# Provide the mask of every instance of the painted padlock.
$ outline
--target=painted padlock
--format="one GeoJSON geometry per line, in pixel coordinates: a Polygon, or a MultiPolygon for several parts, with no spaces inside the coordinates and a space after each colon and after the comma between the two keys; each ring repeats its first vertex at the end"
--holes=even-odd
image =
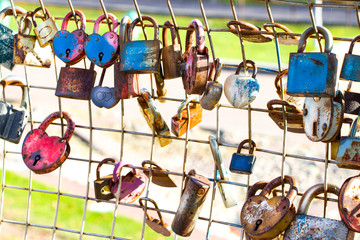
{"type": "Polygon", "coordinates": [[[61,60],[67,64],[72,65],[77,63],[85,57],[85,46],[84,46],[87,35],[85,32],[86,22],[86,18],[83,12],[79,11],[80,10],[75,10],[75,17],[78,17],[80,21],[80,29],[75,30],[71,32],[67,31],[68,23],[72,17],[74,17],[71,11],[65,16],[62,23],[61,30],[56,33],[53,39],[53,50],[56,56],[61,60]]]}
{"type": "MultiPolygon", "coordinates": [[[[171,21],[166,21],[164,24],[165,28],[163,28],[162,36],[163,40],[163,45],[164,45],[161,51],[162,57],[163,67],[164,79],[171,79],[179,77],[181,77],[180,65],[182,60],[181,46],[178,42],[177,34],[174,26],[171,21]],[[173,45],[168,45],[167,33],[167,29],[169,28],[171,34],[172,44],[173,45]]],[[[180,43],[180,38],[179,41],[180,43]]]]}
{"type": "Polygon", "coordinates": [[[205,37],[204,30],[202,24],[199,20],[195,19],[190,22],[186,34],[185,51],[182,57],[183,58],[181,66],[183,86],[187,94],[197,94],[201,95],[205,89],[208,76],[209,59],[207,46],[206,48],[205,43],[205,37]],[[192,45],[196,42],[196,46],[192,45]],[[196,38],[196,41],[193,39],[196,38]]]}
{"type": "Polygon", "coordinates": [[[151,172],[151,182],[157,185],[164,187],[177,187],[174,176],[170,175],[168,170],[161,168],[158,164],[153,161],[147,160],[146,160],[142,162],[142,167],[145,168],[143,171],[148,178],[150,175],[150,170],[151,172]],[[145,166],[150,165],[150,168],[145,166]]]}
{"type": "Polygon", "coordinates": [[[92,101],[96,106],[101,108],[104,107],[108,109],[113,107],[118,103],[120,99],[116,99],[114,91],[114,87],[106,87],[102,86],[106,70],[106,68],[104,68],[101,75],[99,85],[95,87],[91,90],[91,99],[92,101]]]}
{"type": "Polygon", "coordinates": [[[248,105],[254,101],[258,95],[260,86],[256,78],[257,68],[254,62],[250,60],[246,60],[246,65],[250,65],[253,70],[252,76],[243,76],[239,75],[241,68],[245,68],[243,62],[240,63],[235,73],[235,74],[228,76],[224,84],[224,93],[226,97],[230,104],[236,108],[242,108],[248,105]]]}
{"type": "Polygon", "coordinates": [[[187,132],[188,125],[189,123],[189,129],[193,128],[194,127],[201,122],[202,118],[202,109],[199,103],[192,103],[193,100],[197,101],[198,97],[195,95],[191,95],[193,96],[189,96],[186,100],[181,103],[179,107],[176,115],[172,117],[171,122],[171,131],[175,136],[179,137],[183,135],[187,132]],[[189,105],[189,112],[190,116],[188,116],[187,109],[187,105],[189,105]]]}
{"type": "MultiPolygon", "coordinates": [[[[161,115],[157,108],[154,100],[149,92],[145,89],[141,89],[141,94],[137,99],[142,114],[151,130],[155,127],[155,133],[158,135],[170,136],[170,132],[168,127],[165,121],[161,115]]],[[[161,147],[163,147],[171,143],[173,141],[169,138],[159,137],[157,137],[159,141],[161,147]]]]}
{"type": "Polygon", "coordinates": [[[117,163],[113,171],[113,180],[111,181],[110,188],[113,195],[117,198],[119,202],[126,203],[132,203],[138,199],[144,191],[146,186],[148,182],[148,179],[144,173],[140,170],[134,168],[125,175],[121,175],[123,167],[130,167],[133,165],[128,164],[123,161],[119,161],[121,162],[117,163]]]}
{"type": "Polygon", "coordinates": [[[75,129],[75,124],[70,117],[69,113],[63,112],[54,112],[47,117],[41,124],[37,129],[34,129],[28,133],[24,140],[22,147],[22,155],[24,162],[29,169],[38,174],[50,173],[56,169],[66,160],[70,153],[70,148],[69,141],[73,134],[75,129]],[[64,118],[67,122],[67,129],[63,137],[52,136],[48,136],[46,132],[47,127],[54,121],[59,118],[64,118]]]}
{"type": "Polygon", "coordinates": [[[253,239],[265,239],[274,238],[284,231],[289,225],[295,216],[295,207],[292,205],[298,192],[295,178],[291,176],[285,175],[284,178],[284,184],[289,184],[290,188],[285,197],[281,196],[275,196],[271,198],[267,198],[266,195],[269,195],[274,189],[282,184],[281,177],[276,178],[269,182],[261,192],[260,195],[256,195],[249,198],[245,203],[242,208],[240,217],[243,228],[253,239]]]}
{"type": "Polygon", "coordinates": [[[112,194],[112,193],[110,189],[111,182],[113,177],[113,174],[111,174],[100,177],[100,169],[104,163],[109,163],[107,162],[116,163],[114,159],[110,158],[104,158],[98,165],[96,171],[96,179],[94,182],[94,190],[96,199],[105,200],[109,200],[116,197],[112,194]]]}
{"type": "Polygon", "coordinates": [[[238,32],[237,27],[238,27],[241,33],[242,39],[249,42],[260,43],[272,42],[273,37],[272,35],[259,33],[262,29],[250,23],[243,21],[236,20],[232,20],[232,21],[227,22],[227,26],[231,31],[231,32],[237,36],[238,36],[238,32]]]}
{"type": "Polygon", "coordinates": [[[107,13],[108,17],[112,24],[112,30],[104,33],[103,35],[99,35],[99,30],[101,22],[107,18],[103,13],[100,17],[98,17],[94,25],[93,33],[88,36],[85,41],[85,53],[89,60],[96,65],[100,67],[105,68],[110,66],[118,59],[119,55],[119,39],[117,33],[117,29],[119,24],[117,19],[112,13],[107,13]]]}
{"type": "Polygon", "coordinates": [[[314,28],[310,27],[303,32],[300,38],[297,53],[290,53],[288,78],[287,85],[287,94],[294,96],[317,97],[335,97],[335,89],[337,77],[337,62],[336,54],[331,53],[333,46],[333,39],[329,30],[321,26],[317,26],[319,34],[323,35],[325,39],[325,52],[316,52],[304,53],[307,40],[311,35],[315,33],[314,28]]]}
{"type": "Polygon", "coordinates": [[[181,236],[186,237],[190,236],[195,227],[197,219],[198,219],[203,205],[205,201],[210,188],[211,183],[207,178],[196,173],[195,169],[191,169],[187,175],[184,189],[182,193],[179,205],[171,226],[174,233],[181,236]]]}
{"type": "Polygon", "coordinates": [[[351,41],[348,53],[346,53],[344,58],[342,68],[340,74],[340,79],[347,80],[355,81],[359,82],[360,80],[360,56],[358,55],[352,54],[355,44],[356,43],[360,41],[360,35],[358,35],[351,41]]]}
{"type": "Polygon", "coordinates": [[[153,17],[149,16],[142,16],[142,21],[149,21],[153,25],[154,31],[154,40],[142,40],[132,41],[133,30],[138,22],[139,24],[141,19],[137,18],[132,22],[127,35],[128,41],[124,43],[121,47],[120,58],[121,58],[120,71],[128,73],[138,73],[142,74],[147,73],[157,73],[159,68],[160,60],[161,42],[159,39],[159,26],[157,22],[153,17]]]}
{"type": "MultiPolygon", "coordinates": [[[[336,240],[341,239],[346,240],[350,240],[354,239],[354,232],[350,231],[345,225],[342,221],[331,219],[324,218],[308,215],[307,214],[311,201],[317,196],[325,192],[324,184],[320,183],[313,186],[308,189],[304,194],[300,200],[298,210],[296,215],[294,219],[291,223],[289,227],[285,232],[283,240],[292,240],[315,239],[327,239],[336,240]]],[[[327,192],[332,194],[338,195],[339,191],[338,187],[328,183],[327,188],[327,192]]]]}
{"type": "Polygon", "coordinates": [[[360,115],[360,93],[351,91],[352,81],[349,81],[347,89],[344,93],[345,110],[343,111],[346,113],[356,115],[360,115]]]}
{"type": "Polygon", "coordinates": [[[233,153],[231,160],[230,166],[229,168],[231,172],[241,174],[248,174],[246,175],[252,174],[253,169],[256,159],[256,155],[255,157],[254,153],[256,150],[256,145],[254,141],[253,140],[245,139],[239,145],[236,153],[233,153]],[[245,144],[249,144],[249,154],[240,153],[245,144]]]}
{"type": "Polygon", "coordinates": [[[284,76],[288,74],[288,69],[286,69],[281,71],[280,71],[278,75],[276,77],[274,82],[276,90],[276,92],[280,99],[290,103],[291,104],[295,105],[297,107],[302,108],[302,107],[304,103],[304,97],[297,97],[291,96],[286,93],[286,87],[285,88],[283,92],[282,91],[282,86],[286,86],[286,85],[286,81],[283,78],[284,76]]]}
{"type": "MultiPolygon", "coordinates": [[[[216,166],[217,170],[216,174],[216,178],[220,180],[227,181],[231,181],[231,177],[223,162],[217,141],[215,137],[210,135],[209,138],[210,147],[216,166]]],[[[217,182],[222,199],[226,208],[228,208],[233,207],[237,205],[237,201],[234,195],[235,192],[232,185],[225,183],[223,183],[217,182]]]]}
{"type": "Polygon", "coordinates": [[[11,104],[4,101],[0,101],[0,138],[14,143],[19,143],[24,129],[27,123],[28,119],[29,112],[28,95],[28,88],[24,85],[22,81],[22,77],[13,75],[9,75],[1,80],[0,84],[2,85],[5,92],[5,87],[13,85],[14,86],[18,86],[22,88],[22,97],[21,101],[20,106],[17,107],[11,104]]]}
{"type": "Polygon", "coordinates": [[[38,25],[37,24],[35,19],[36,13],[43,9],[41,8],[43,7],[37,7],[33,12],[32,17],[32,21],[34,26],[34,30],[35,36],[36,36],[40,46],[43,47],[47,46],[52,40],[57,32],[59,31],[59,28],[56,22],[54,17],[51,17],[50,13],[47,8],[44,8],[45,10],[44,16],[45,20],[38,25]]]}
{"type": "Polygon", "coordinates": [[[284,25],[279,23],[265,23],[263,26],[264,30],[265,30],[268,32],[273,33],[273,32],[272,28],[274,27],[282,30],[287,34],[279,34],[279,32],[277,32],[277,35],[278,41],[280,44],[289,45],[298,45],[299,43],[299,38],[296,36],[294,36],[288,35],[293,33],[291,30],[284,25]]]}
{"type": "Polygon", "coordinates": [[[168,237],[169,236],[171,235],[171,228],[164,220],[159,210],[158,211],[159,208],[155,201],[154,200],[149,198],[144,197],[139,199],[139,203],[140,205],[144,210],[145,212],[145,207],[146,205],[146,209],[149,207],[142,202],[151,202],[154,206],[155,209],[153,209],[157,212],[159,219],[154,218],[150,216],[149,217],[148,210],[147,209],[146,212],[146,217],[145,221],[148,226],[153,230],[156,232],[168,237]]]}

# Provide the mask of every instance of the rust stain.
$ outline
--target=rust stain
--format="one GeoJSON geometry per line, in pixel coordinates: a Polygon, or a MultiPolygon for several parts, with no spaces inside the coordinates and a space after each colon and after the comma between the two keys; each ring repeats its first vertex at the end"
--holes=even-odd
{"type": "Polygon", "coordinates": [[[317,65],[324,66],[324,65],[321,61],[311,58],[309,58],[310,61],[317,65]]]}

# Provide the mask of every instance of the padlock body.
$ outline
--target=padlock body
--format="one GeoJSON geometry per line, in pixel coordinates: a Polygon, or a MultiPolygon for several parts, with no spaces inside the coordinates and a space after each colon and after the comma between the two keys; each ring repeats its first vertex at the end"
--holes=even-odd
{"type": "Polygon", "coordinates": [[[10,70],[12,70],[14,66],[13,60],[14,48],[14,38],[13,31],[4,25],[0,23],[0,61],[1,65],[10,70]]]}
{"type": "MultiPolygon", "coordinates": [[[[298,133],[304,133],[303,117],[302,113],[294,113],[288,112],[286,113],[287,125],[287,129],[289,132],[298,133]]],[[[279,128],[283,130],[284,128],[284,114],[282,110],[278,110],[274,109],[275,110],[269,110],[269,115],[279,128]]]]}
{"type": "Polygon", "coordinates": [[[231,161],[230,166],[229,168],[231,172],[243,174],[248,174],[246,175],[252,174],[253,167],[255,163],[256,159],[257,158],[253,155],[245,154],[233,153],[231,161]]]}
{"type": "Polygon", "coordinates": [[[34,32],[38,40],[40,46],[43,47],[47,46],[54,37],[57,32],[59,31],[59,27],[58,27],[54,17],[49,17],[51,18],[48,18],[44,21],[39,24],[35,29],[34,27],[34,32]]]}
{"type": "Polygon", "coordinates": [[[169,236],[171,235],[171,231],[169,226],[165,223],[164,222],[164,226],[159,219],[153,219],[151,216],[150,218],[146,218],[145,222],[150,228],[156,232],[168,237],[169,236]]]}
{"type": "Polygon", "coordinates": [[[343,168],[356,169],[360,170],[360,138],[354,137],[341,137],[340,144],[337,153],[336,161],[338,162],[338,167],[343,168]]]}
{"type": "Polygon", "coordinates": [[[121,184],[120,195],[118,192],[119,185],[119,181],[114,184],[111,185],[111,192],[112,192],[114,196],[119,198],[119,202],[126,203],[131,203],[137,200],[141,195],[145,189],[147,182],[147,178],[143,173],[139,174],[135,174],[131,171],[124,176],[121,176],[122,180],[121,179],[121,184]]]}
{"type": "Polygon", "coordinates": [[[161,49],[163,65],[164,79],[171,79],[179,77],[181,77],[180,66],[180,65],[182,58],[181,49],[179,43],[174,45],[165,46],[161,49]]]}
{"type": "Polygon", "coordinates": [[[87,34],[81,28],[70,33],[66,30],[62,30],[57,32],[53,40],[53,49],[54,53],[59,59],[68,64],[72,65],[82,60],[85,56],[84,44],[87,34]]]}
{"type": "Polygon", "coordinates": [[[231,75],[225,80],[224,87],[224,93],[226,97],[230,104],[237,108],[242,108],[248,105],[253,102],[256,98],[258,94],[260,86],[256,79],[249,76],[231,75]]]}
{"type": "Polygon", "coordinates": [[[354,81],[360,81],[360,56],[346,53],[345,55],[342,67],[340,74],[340,78],[342,79],[354,81]]]}
{"type": "Polygon", "coordinates": [[[96,106],[101,108],[104,107],[108,109],[114,107],[119,101],[119,99],[115,98],[114,89],[114,88],[102,86],[95,86],[91,91],[91,99],[92,101],[96,106]]]}
{"type": "Polygon", "coordinates": [[[185,134],[187,130],[187,126],[190,120],[190,124],[189,129],[193,128],[194,127],[201,122],[202,118],[202,109],[199,104],[194,103],[190,103],[189,105],[190,115],[190,119],[187,113],[187,109],[182,110],[182,119],[177,119],[177,115],[173,116],[171,120],[171,131],[175,136],[179,137],[185,134]]]}
{"type": "Polygon", "coordinates": [[[355,115],[360,115],[360,93],[355,92],[345,91],[344,95],[345,107],[345,113],[347,113],[355,115]]]}
{"type": "Polygon", "coordinates": [[[1,101],[0,102],[0,138],[4,139],[10,142],[17,143],[19,143],[22,134],[24,129],[27,122],[28,116],[27,111],[24,109],[19,108],[15,107],[11,104],[1,101]]]}
{"type": "Polygon", "coordinates": [[[139,87],[139,75],[135,74],[120,72],[120,63],[115,61],[114,66],[114,87],[115,97],[118,99],[126,99],[139,96],[140,92],[139,87]]]}
{"type": "Polygon", "coordinates": [[[337,59],[335,54],[331,53],[290,53],[289,68],[287,86],[287,94],[294,96],[321,97],[335,97],[335,91],[337,71],[337,59]]]}
{"type": "Polygon", "coordinates": [[[202,108],[209,111],[215,108],[221,97],[222,93],[222,88],[223,90],[222,84],[216,82],[210,81],[208,81],[208,82],[203,95],[200,101],[200,104],[202,108]]]}
{"type": "Polygon", "coordinates": [[[100,179],[94,181],[94,187],[95,197],[98,199],[105,200],[109,200],[115,197],[112,193],[110,189],[110,182],[112,179],[113,175],[111,174],[100,178],[100,179]]]}

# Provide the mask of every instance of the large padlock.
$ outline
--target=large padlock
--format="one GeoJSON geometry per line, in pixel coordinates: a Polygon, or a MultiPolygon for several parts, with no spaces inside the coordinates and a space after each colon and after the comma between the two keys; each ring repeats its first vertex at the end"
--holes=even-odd
{"type": "Polygon", "coordinates": [[[156,232],[161,234],[165,236],[170,236],[172,231],[171,232],[171,227],[165,222],[159,210],[159,208],[155,201],[154,200],[149,198],[144,197],[139,199],[139,203],[142,208],[145,209],[145,206],[143,202],[151,202],[154,206],[157,213],[159,217],[159,219],[154,218],[150,216],[149,217],[148,210],[146,212],[146,217],[145,221],[148,226],[153,230],[156,232]]]}
{"type": "Polygon", "coordinates": [[[106,68],[104,68],[101,75],[99,85],[91,89],[91,99],[94,104],[98,107],[102,108],[103,107],[108,108],[108,109],[113,107],[118,103],[120,99],[116,98],[115,95],[114,91],[114,87],[110,87],[102,86],[106,70],[106,68]]]}
{"type": "Polygon", "coordinates": [[[23,83],[20,76],[10,75],[1,80],[0,84],[4,87],[4,91],[6,86],[12,85],[22,87],[22,97],[21,102],[19,107],[14,106],[11,104],[4,101],[0,101],[0,138],[15,143],[19,143],[24,129],[27,123],[28,119],[29,112],[28,95],[28,89],[23,83]]]}
{"type": "MultiPolygon", "coordinates": [[[[157,135],[170,136],[170,132],[168,127],[166,123],[157,108],[154,100],[149,92],[145,89],[141,89],[140,93],[142,94],[137,98],[137,99],[141,112],[143,115],[147,123],[150,128],[151,129],[155,128],[155,130],[154,130],[157,135]]],[[[173,141],[169,138],[159,137],[157,137],[159,141],[161,147],[163,147],[171,143],[173,141]]]]}
{"type": "Polygon", "coordinates": [[[86,55],[90,61],[100,67],[106,68],[113,64],[117,60],[119,56],[119,38],[116,32],[119,24],[117,18],[113,14],[109,13],[107,15],[112,24],[112,30],[104,33],[103,35],[99,35],[99,30],[101,22],[107,18],[103,13],[100,17],[98,17],[94,25],[93,33],[88,36],[85,41],[85,51],[86,55]]]}
{"type": "Polygon", "coordinates": [[[45,47],[41,48],[37,40],[36,36],[31,35],[27,34],[27,30],[24,31],[24,27],[23,26],[26,18],[30,18],[30,22],[33,12],[27,12],[20,18],[19,25],[19,32],[15,35],[14,40],[14,51],[13,60],[14,64],[18,64],[30,66],[40,67],[44,67],[49,68],[51,64],[51,60],[52,55],[51,46],[49,45],[45,47]]]}
{"type": "Polygon", "coordinates": [[[71,11],[65,16],[62,23],[61,30],[56,33],[53,39],[53,49],[54,53],[57,57],[68,65],[72,65],[77,63],[85,57],[85,46],[84,46],[87,35],[85,32],[86,22],[86,18],[83,12],[79,11],[80,10],[75,10],[75,15],[79,18],[80,22],[80,29],[75,30],[70,33],[67,29],[68,23],[72,17],[74,17],[71,11]]]}
{"type": "Polygon", "coordinates": [[[240,76],[240,71],[244,66],[243,62],[240,63],[235,73],[235,74],[228,76],[224,84],[224,93],[226,97],[230,104],[237,108],[242,108],[248,105],[255,100],[258,94],[260,86],[256,78],[257,68],[254,62],[250,60],[246,60],[246,65],[250,65],[253,70],[252,76],[240,76]]]}
{"type": "Polygon", "coordinates": [[[100,169],[104,163],[109,163],[107,162],[115,163],[115,160],[111,158],[104,158],[98,165],[96,171],[96,179],[94,182],[94,190],[96,199],[107,200],[109,200],[115,197],[112,193],[110,189],[111,182],[113,177],[113,175],[111,174],[100,177],[100,169]]]}
{"type": "Polygon", "coordinates": [[[298,45],[299,41],[299,37],[295,36],[288,35],[293,33],[291,30],[284,25],[279,23],[265,23],[263,26],[264,30],[265,30],[268,32],[273,33],[272,27],[274,27],[282,30],[287,34],[279,34],[279,32],[277,32],[278,41],[280,44],[289,45],[298,45]]]}
{"type": "MultiPolygon", "coordinates": [[[[215,137],[210,135],[209,137],[209,141],[211,150],[216,166],[217,170],[216,177],[220,180],[227,181],[231,181],[231,177],[223,162],[219,148],[217,141],[215,137]]],[[[227,208],[233,207],[237,205],[237,201],[235,197],[234,198],[234,193],[235,193],[231,185],[224,183],[217,182],[217,184],[225,206],[227,208]]]]}
{"type": "Polygon", "coordinates": [[[160,59],[161,43],[159,39],[159,28],[158,24],[156,20],[150,16],[142,16],[142,20],[148,21],[153,25],[154,31],[154,40],[142,40],[132,41],[132,37],[134,28],[135,28],[136,24],[140,22],[140,18],[137,18],[132,22],[127,35],[128,41],[123,44],[120,55],[121,61],[120,67],[120,71],[128,73],[157,73],[159,70],[160,59]]]}
{"type": "Polygon", "coordinates": [[[238,31],[236,27],[238,25],[241,32],[242,39],[246,40],[245,41],[257,43],[262,43],[271,42],[273,38],[273,36],[269,34],[264,34],[259,32],[263,30],[261,28],[254,25],[250,23],[243,21],[236,20],[232,20],[228,22],[227,21],[227,26],[231,31],[231,32],[237,36],[238,36],[238,31]]]}
{"type": "Polygon", "coordinates": [[[162,57],[164,77],[164,79],[171,79],[179,77],[181,77],[180,65],[182,60],[181,46],[178,42],[177,34],[174,26],[171,21],[166,21],[164,24],[165,28],[163,28],[162,36],[163,40],[163,45],[164,45],[161,51],[162,57]],[[167,28],[169,28],[171,33],[172,45],[168,45],[167,34],[167,28]]]}
{"type": "Polygon", "coordinates": [[[205,201],[210,188],[211,183],[207,178],[196,173],[197,172],[193,169],[188,172],[186,177],[184,190],[183,190],[180,201],[179,206],[175,215],[171,226],[174,233],[181,236],[186,237],[190,236],[195,227],[196,223],[201,211],[203,205],[205,201]]]}
{"type": "Polygon", "coordinates": [[[340,74],[340,79],[346,80],[359,81],[360,81],[360,56],[352,54],[355,43],[356,43],[360,41],[360,35],[358,35],[351,41],[348,53],[346,54],[345,55],[343,62],[342,68],[340,74]]]}
{"type": "Polygon", "coordinates": [[[153,161],[147,160],[146,160],[142,162],[142,167],[146,169],[143,170],[146,176],[149,177],[150,175],[150,170],[151,172],[151,182],[155,184],[164,187],[177,187],[174,176],[170,175],[168,170],[161,168],[158,164],[153,161]],[[150,168],[145,166],[150,165],[150,168]]]}
{"type": "Polygon", "coordinates": [[[246,201],[242,208],[240,218],[243,228],[250,236],[251,238],[258,239],[265,239],[274,238],[277,236],[287,228],[295,216],[295,208],[292,203],[295,199],[298,191],[295,178],[291,176],[285,175],[283,180],[284,184],[289,184],[290,187],[285,197],[283,196],[276,196],[271,198],[267,198],[266,195],[270,194],[274,189],[282,184],[281,177],[276,178],[274,179],[266,185],[259,195],[252,196],[246,201]]]}
{"type": "Polygon", "coordinates": [[[183,84],[186,94],[197,94],[201,95],[205,89],[207,80],[209,63],[208,49],[205,45],[205,37],[204,30],[202,24],[199,20],[195,19],[190,22],[186,34],[185,51],[182,57],[183,58],[181,67],[183,84]],[[195,42],[194,38],[196,38],[196,46],[192,46],[195,42]]]}
{"type": "MultiPolygon", "coordinates": [[[[304,194],[300,200],[298,210],[296,215],[294,219],[291,223],[289,227],[286,231],[283,239],[286,240],[318,239],[325,239],[338,240],[336,239],[350,240],[354,239],[354,233],[347,228],[343,222],[335,219],[330,219],[307,215],[308,210],[311,202],[316,196],[325,192],[324,184],[320,183],[313,186],[308,189],[304,194]]],[[[339,191],[338,187],[328,183],[326,192],[338,195],[339,191]]]]}
{"type": "Polygon", "coordinates": [[[41,124],[37,129],[34,129],[28,133],[24,140],[22,147],[22,155],[24,162],[29,169],[38,174],[50,173],[56,169],[66,160],[70,153],[70,148],[69,141],[73,134],[75,129],[75,124],[70,117],[69,113],[63,112],[54,112],[47,117],[41,124]],[[63,137],[49,136],[46,132],[47,127],[55,120],[59,118],[64,118],[67,122],[67,129],[63,137]]]}
{"type": "Polygon", "coordinates": [[[179,107],[176,115],[172,117],[171,122],[171,131],[175,136],[179,137],[186,133],[188,125],[189,123],[189,129],[193,128],[195,126],[201,122],[202,118],[202,109],[199,103],[191,103],[191,101],[196,100],[198,99],[196,95],[191,95],[193,96],[189,96],[186,100],[181,103],[179,107]],[[189,103],[189,112],[190,116],[188,116],[187,112],[187,108],[186,108],[189,103]]]}
{"type": "Polygon", "coordinates": [[[285,87],[283,94],[282,91],[281,81],[283,86],[286,86],[286,82],[283,78],[284,76],[288,74],[288,69],[286,69],[281,71],[280,71],[278,75],[276,77],[274,82],[276,90],[276,92],[280,99],[290,103],[291,104],[295,105],[297,107],[302,107],[304,103],[304,97],[297,97],[291,96],[286,93],[286,89],[285,87]]]}
{"type": "Polygon", "coordinates": [[[36,36],[40,46],[43,47],[47,46],[52,40],[57,32],[59,31],[59,28],[56,22],[54,17],[51,17],[50,13],[46,7],[45,9],[44,16],[45,20],[38,25],[37,24],[35,20],[36,13],[40,11],[43,7],[37,7],[33,12],[32,16],[32,20],[34,27],[34,32],[36,36]]]}
{"type": "Polygon", "coordinates": [[[229,168],[231,172],[243,174],[248,174],[246,175],[252,174],[253,168],[254,165],[256,160],[256,155],[255,157],[254,153],[256,150],[256,145],[254,141],[253,140],[245,139],[239,145],[236,153],[233,153],[231,160],[230,166],[229,168]],[[247,154],[241,153],[242,148],[243,148],[246,143],[249,144],[249,154],[247,154]]]}
{"type": "Polygon", "coordinates": [[[294,96],[319,97],[335,97],[335,89],[337,77],[337,62],[336,54],[332,53],[331,52],[333,45],[333,39],[329,30],[321,26],[317,26],[319,34],[323,35],[325,39],[325,52],[318,52],[304,53],[307,40],[311,35],[315,33],[314,28],[310,27],[303,32],[300,38],[297,53],[290,53],[288,78],[287,85],[287,94],[294,96]]]}

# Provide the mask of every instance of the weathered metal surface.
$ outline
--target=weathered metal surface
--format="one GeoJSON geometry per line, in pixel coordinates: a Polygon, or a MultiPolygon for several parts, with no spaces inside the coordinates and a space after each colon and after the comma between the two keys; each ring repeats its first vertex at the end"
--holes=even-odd
{"type": "Polygon", "coordinates": [[[340,74],[340,79],[355,81],[360,81],[360,56],[352,54],[355,43],[359,42],[360,40],[360,35],[355,37],[353,37],[355,38],[351,41],[348,53],[347,54],[346,53],[344,58],[343,63],[340,74]]]}
{"type": "Polygon", "coordinates": [[[156,163],[152,161],[148,160],[142,162],[142,167],[147,168],[149,169],[143,170],[145,174],[145,175],[149,177],[150,172],[150,168],[151,168],[156,171],[152,171],[152,177],[151,181],[155,184],[164,187],[177,187],[177,185],[175,181],[175,177],[173,175],[169,175],[168,170],[162,168],[156,163]],[[150,165],[150,167],[146,167],[146,165],[150,165]]]}
{"type": "Polygon", "coordinates": [[[59,27],[58,27],[54,17],[51,17],[50,13],[46,7],[45,10],[47,17],[45,20],[38,25],[37,24],[35,20],[35,16],[37,12],[39,12],[42,8],[43,7],[38,7],[33,11],[32,16],[32,20],[34,27],[34,32],[38,40],[40,46],[43,47],[47,46],[52,40],[57,32],[59,31],[59,27]]]}
{"type": "Polygon", "coordinates": [[[280,71],[278,75],[276,77],[274,82],[276,90],[277,95],[278,93],[279,98],[294,105],[299,108],[303,108],[302,107],[304,103],[304,97],[297,97],[291,96],[286,93],[286,89],[285,88],[282,96],[282,89],[281,82],[280,80],[282,79],[283,86],[286,86],[286,82],[283,78],[284,76],[288,74],[288,69],[286,69],[281,71],[280,71]]]}
{"type": "Polygon", "coordinates": [[[181,77],[180,65],[182,60],[182,56],[180,44],[178,42],[176,31],[174,26],[171,21],[166,21],[163,25],[167,27],[163,29],[162,35],[163,41],[163,45],[164,45],[161,51],[162,57],[163,69],[164,75],[164,79],[171,79],[179,77],[181,77]],[[172,45],[168,45],[167,34],[167,29],[168,28],[169,28],[171,33],[172,45]]]}
{"type": "Polygon", "coordinates": [[[156,91],[158,96],[161,97],[165,96],[167,92],[167,90],[165,86],[165,83],[162,71],[161,64],[159,64],[158,67],[159,68],[157,73],[154,74],[155,78],[156,87],[156,91]]]}
{"type": "Polygon", "coordinates": [[[173,231],[178,235],[185,237],[190,236],[195,226],[203,205],[205,201],[210,188],[211,183],[207,178],[200,175],[196,174],[195,170],[190,170],[187,177],[185,187],[180,200],[179,206],[176,213],[171,226],[173,231]]]}
{"type": "Polygon", "coordinates": [[[332,99],[333,101],[333,114],[329,131],[326,135],[321,141],[324,142],[331,142],[339,135],[341,128],[343,120],[344,114],[344,109],[343,96],[341,92],[342,91],[337,91],[336,97],[332,99]]]}
{"type": "Polygon", "coordinates": [[[54,112],[47,117],[38,128],[33,130],[28,133],[24,140],[22,147],[22,155],[24,162],[29,169],[38,174],[42,174],[51,172],[58,168],[67,158],[70,152],[70,148],[69,141],[73,134],[75,127],[75,123],[71,119],[69,114],[65,112],[54,112]],[[48,126],[55,120],[62,117],[67,121],[67,128],[65,133],[63,137],[49,136],[45,131],[48,126]]]}
{"type": "Polygon", "coordinates": [[[245,154],[241,153],[241,150],[246,143],[250,144],[249,139],[244,139],[239,145],[236,153],[233,153],[231,160],[230,166],[229,168],[231,172],[242,174],[248,174],[246,175],[252,174],[253,167],[255,163],[256,159],[256,156],[254,156],[254,152],[256,151],[256,145],[254,141],[251,141],[251,150],[249,154],[245,154]]]}
{"type": "MultiPolygon", "coordinates": [[[[287,45],[298,45],[299,43],[299,37],[295,36],[283,35],[278,35],[278,41],[280,44],[287,45]]],[[[268,32],[273,33],[272,28],[273,27],[280,29],[289,34],[293,33],[291,30],[284,25],[279,23],[265,23],[263,26],[264,30],[265,30],[268,32]]]]}
{"type": "Polygon", "coordinates": [[[140,92],[139,87],[139,75],[137,74],[130,74],[122,72],[120,72],[120,62],[115,62],[114,65],[114,93],[116,98],[121,99],[126,99],[139,96],[140,92]]]}
{"type": "Polygon", "coordinates": [[[103,107],[108,109],[113,107],[118,103],[120,99],[115,98],[114,88],[111,87],[97,86],[91,90],[91,97],[92,101],[96,106],[101,108],[103,107]]]}
{"type": "Polygon", "coordinates": [[[344,112],[347,113],[355,115],[360,115],[360,93],[354,92],[347,90],[344,94],[345,108],[344,112]]]}
{"type": "Polygon", "coordinates": [[[238,36],[236,25],[237,26],[241,27],[240,28],[242,39],[249,42],[260,43],[272,42],[273,36],[271,35],[259,34],[255,34],[254,31],[258,31],[256,32],[263,30],[259,27],[255,26],[248,22],[232,20],[232,21],[227,22],[227,25],[230,30],[232,30],[232,33],[238,36]]]}
{"type": "Polygon", "coordinates": [[[104,158],[98,165],[96,171],[96,179],[94,182],[94,187],[95,197],[98,199],[105,200],[109,200],[115,197],[112,193],[110,189],[110,183],[112,180],[113,175],[111,174],[100,177],[100,169],[103,164],[109,162],[115,163],[115,160],[111,158],[104,158]]]}

